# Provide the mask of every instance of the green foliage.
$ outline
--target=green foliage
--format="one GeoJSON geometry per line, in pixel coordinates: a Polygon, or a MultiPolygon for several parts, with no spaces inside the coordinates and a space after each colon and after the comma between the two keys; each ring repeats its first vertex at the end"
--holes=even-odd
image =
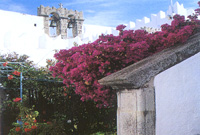
{"type": "Polygon", "coordinates": [[[36,133],[36,131],[38,124],[36,120],[36,118],[39,114],[39,112],[38,111],[34,111],[34,106],[31,107],[33,108],[28,108],[24,106],[22,102],[18,101],[16,102],[8,101],[11,105],[11,106],[15,107],[16,110],[20,112],[18,112],[17,120],[15,120],[19,122],[13,122],[12,125],[14,126],[10,131],[9,135],[18,135],[23,134],[32,135],[36,133]]]}
{"type": "MultiPolygon", "coordinates": [[[[5,55],[0,55],[0,62],[7,62],[5,61],[14,62],[26,62],[22,65],[8,64],[7,66],[11,67],[17,71],[23,72],[23,109],[30,111],[26,113],[37,111],[40,113],[37,117],[37,130],[32,130],[26,133],[27,134],[29,133],[34,135],[35,133],[43,135],[57,135],[55,134],[64,135],[87,135],[98,132],[116,132],[116,105],[111,106],[113,107],[98,109],[93,101],[82,102],[79,95],[75,94],[74,89],[71,87],[68,88],[64,87],[63,82],[57,78],[52,78],[51,73],[48,69],[50,66],[54,65],[55,61],[51,60],[47,60],[47,66],[40,68],[35,67],[31,61],[28,61],[28,57],[24,55],[23,57],[16,54],[16,53],[5,55]],[[34,108],[31,107],[34,105],[34,108]]],[[[7,97],[7,101],[3,104],[3,115],[8,124],[6,126],[11,126],[11,133],[16,133],[16,122],[19,118],[20,113],[20,109],[13,103],[12,99],[18,97],[19,97],[19,76],[14,76],[13,80],[8,80],[6,72],[0,72],[1,80],[0,78],[0,83],[4,86],[7,97]],[[11,124],[14,122],[14,125],[11,124]]]]}

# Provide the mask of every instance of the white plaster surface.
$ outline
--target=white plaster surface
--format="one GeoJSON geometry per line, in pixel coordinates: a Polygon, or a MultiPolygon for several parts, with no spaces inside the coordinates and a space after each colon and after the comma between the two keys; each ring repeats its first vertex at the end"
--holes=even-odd
{"type": "Polygon", "coordinates": [[[169,69],[161,73],[155,77],[155,81],[154,83],[155,87],[156,101],[156,135],[195,135],[200,134],[200,53],[197,54],[169,69]]]}
{"type": "Polygon", "coordinates": [[[45,66],[46,64],[46,59],[53,59],[53,55],[55,54],[55,50],[65,49],[69,49],[73,47],[74,46],[74,42],[78,43],[78,45],[80,45],[84,43],[92,42],[98,38],[98,36],[102,34],[102,33],[106,34],[110,34],[112,33],[116,35],[118,34],[115,28],[109,27],[98,26],[88,25],[83,25],[83,35],[82,37],[78,37],[66,39],[61,39],[61,36],[55,37],[51,37],[44,33],[44,26],[43,17],[36,16],[19,13],[0,10],[0,12],[1,20],[5,20],[0,22],[0,54],[3,54],[15,52],[21,55],[25,54],[29,56],[30,56],[30,60],[34,61],[37,67],[38,66],[45,66]]]}

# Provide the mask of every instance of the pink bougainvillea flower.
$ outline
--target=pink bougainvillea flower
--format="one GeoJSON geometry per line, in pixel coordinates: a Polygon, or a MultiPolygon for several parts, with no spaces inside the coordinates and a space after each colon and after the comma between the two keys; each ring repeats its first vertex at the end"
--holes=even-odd
{"type": "Polygon", "coordinates": [[[66,91],[66,87],[63,86],[64,91],[66,91]]]}
{"type": "Polygon", "coordinates": [[[8,75],[8,79],[11,80],[13,79],[13,75],[8,75]]]}
{"type": "Polygon", "coordinates": [[[21,98],[16,98],[12,101],[17,102],[21,101],[21,98]]]}
{"type": "Polygon", "coordinates": [[[116,28],[116,30],[123,30],[126,26],[122,24],[120,26],[119,24],[116,28]]]}
{"type": "Polygon", "coordinates": [[[19,76],[20,76],[20,72],[16,71],[14,71],[13,74],[19,76]]]}
{"type": "Polygon", "coordinates": [[[15,131],[18,132],[20,131],[20,127],[16,127],[15,131]]]}
{"type": "Polygon", "coordinates": [[[4,67],[7,66],[8,62],[6,62],[4,63],[3,64],[4,67]]]}
{"type": "Polygon", "coordinates": [[[64,93],[64,96],[67,96],[67,93],[64,93]]]}
{"type": "Polygon", "coordinates": [[[32,122],[36,123],[38,121],[36,119],[32,122]]]}

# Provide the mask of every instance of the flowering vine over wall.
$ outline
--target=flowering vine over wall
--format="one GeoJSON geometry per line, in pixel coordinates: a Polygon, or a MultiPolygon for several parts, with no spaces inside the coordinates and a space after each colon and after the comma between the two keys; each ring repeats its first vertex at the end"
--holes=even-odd
{"type": "Polygon", "coordinates": [[[174,44],[183,43],[188,40],[190,36],[198,32],[198,29],[200,25],[200,21],[197,19],[197,15],[199,15],[200,9],[196,9],[196,14],[188,17],[188,20],[185,20],[184,16],[176,15],[173,18],[171,25],[165,24],[161,26],[161,30],[154,33],[148,33],[143,30],[124,30],[125,26],[121,25],[117,26],[117,30],[120,32],[118,36],[108,35],[101,35],[95,42],[86,44],[66,50],[61,50],[55,54],[55,57],[58,61],[54,67],[53,65],[50,69],[53,73],[54,77],[58,76],[58,77],[63,79],[63,83],[68,87],[74,85],[76,94],[78,94],[82,96],[81,100],[83,101],[91,99],[98,103],[97,105],[100,107],[104,106],[105,107],[110,106],[114,97],[115,93],[112,89],[108,87],[102,86],[98,83],[98,80],[104,77],[122,69],[136,62],[154,54],[164,49],[176,45],[174,44]]]}

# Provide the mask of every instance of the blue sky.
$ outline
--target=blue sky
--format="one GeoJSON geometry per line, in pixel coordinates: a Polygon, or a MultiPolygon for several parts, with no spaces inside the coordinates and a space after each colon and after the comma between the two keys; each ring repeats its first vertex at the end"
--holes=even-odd
{"type": "MultiPolygon", "coordinates": [[[[37,15],[37,8],[41,5],[48,6],[53,7],[51,6],[59,7],[57,4],[62,3],[64,8],[81,11],[83,11],[84,16],[85,20],[85,24],[90,24],[107,26],[111,26],[115,27],[119,24],[124,24],[129,22],[130,21],[134,21],[137,19],[141,19],[145,16],[150,17],[151,13],[156,14],[161,10],[166,12],[171,2],[171,0],[0,0],[0,9],[3,10],[7,10],[12,11],[29,14],[33,15],[37,15]]],[[[191,8],[195,9],[199,6],[197,4],[198,0],[173,0],[173,4],[177,1],[181,4],[183,4],[185,8],[191,8]]]]}

